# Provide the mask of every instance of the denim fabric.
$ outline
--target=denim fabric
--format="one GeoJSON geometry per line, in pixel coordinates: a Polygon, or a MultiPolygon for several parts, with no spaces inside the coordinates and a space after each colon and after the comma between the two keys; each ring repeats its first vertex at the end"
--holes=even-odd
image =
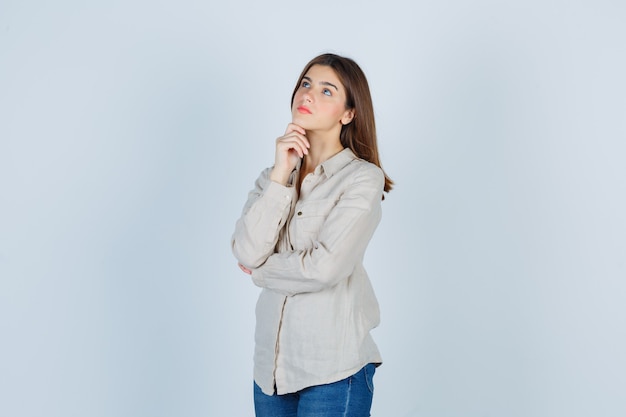
{"type": "Polygon", "coordinates": [[[254,386],[254,400],[256,417],[369,417],[372,401],[374,388],[373,383],[373,378],[376,368],[374,364],[368,364],[355,374],[343,380],[329,384],[309,387],[295,393],[280,395],[275,394],[271,396],[264,394],[255,382],[254,386]]]}

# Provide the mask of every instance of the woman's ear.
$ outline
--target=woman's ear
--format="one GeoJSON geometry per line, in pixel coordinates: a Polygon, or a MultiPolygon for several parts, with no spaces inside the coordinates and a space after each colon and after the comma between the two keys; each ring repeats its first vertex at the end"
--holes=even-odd
{"type": "Polygon", "coordinates": [[[350,123],[355,117],[356,116],[355,113],[354,109],[348,109],[350,110],[346,110],[341,120],[342,125],[346,125],[350,123]]]}

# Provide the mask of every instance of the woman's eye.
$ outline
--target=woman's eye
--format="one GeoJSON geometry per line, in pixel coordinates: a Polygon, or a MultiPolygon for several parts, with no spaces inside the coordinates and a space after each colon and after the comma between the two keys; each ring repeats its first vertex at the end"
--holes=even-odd
{"type": "Polygon", "coordinates": [[[328,96],[331,96],[332,94],[330,90],[328,89],[324,89],[323,91],[323,95],[324,94],[328,96]]]}
{"type": "Polygon", "coordinates": [[[310,83],[306,81],[303,81],[302,83],[302,87],[307,88],[311,87],[310,86],[310,83]]]}

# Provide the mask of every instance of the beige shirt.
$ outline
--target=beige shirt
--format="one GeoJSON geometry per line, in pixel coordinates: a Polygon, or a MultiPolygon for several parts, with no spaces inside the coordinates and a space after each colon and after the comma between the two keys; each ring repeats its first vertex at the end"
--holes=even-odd
{"type": "Polygon", "coordinates": [[[354,374],[367,363],[382,363],[381,357],[369,331],[379,324],[379,307],[362,261],[367,246],[380,220],[384,178],[382,170],[373,164],[357,158],[351,150],[346,148],[323,163],[303,180],[299,197],[294,185],[298,177],[299,166],[292,174],[287,187],[269,180],[271,167],[262,172],[248,198],[232,238],[232,250],[239,263],[252,270],[252,281],[263,289],[257,302],[254,365],[254,380],[267,395],[291,393],[310,386],[335,382],[354,374]]]}

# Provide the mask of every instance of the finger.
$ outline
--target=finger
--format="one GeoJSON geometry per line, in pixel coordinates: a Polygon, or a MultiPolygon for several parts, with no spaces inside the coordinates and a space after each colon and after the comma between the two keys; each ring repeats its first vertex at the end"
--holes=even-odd
{"type": "Polygon", "coordinates": [[[289,123],[285,132],[285,136],[286,135],[291,132],[297,132],[303,135],[306,135],[306,130],[300,126],[296,124],[292,123],[289,123]]]}
{"type": "Polygon", "coordinates": [[[297,132],[292,132],[280,138],[277,139],[280,140],[296,140],[300,143],[306,148],[310,148],[310,143],[307,137],[297,132]]]}
{"type": "Polygon", "coordinates": [[[241,270],[245,273],[247,274],[251,274],[251,270],[250,270],[242,265],[242,264],[239,263],[238,265],[241,270]]]}
{"type": "Polygon", "coordinates": [[[278,148],[280,150],[287,152],[293,151],[297,153],[300,157],[302,157],[307,154],[308,154],[308,149],[301,143],[297,141],[285,141],[280,144],[278,148]]]}
{"type": "Polygon", "coordinates": [[[277,149],[283,151],[288,151],[293,148],[301,157],[304,154],[308,154],[309,145],[305,138],[300,137],[293,135],[295,136],[282,137],[277,140],[277,149]]]}

